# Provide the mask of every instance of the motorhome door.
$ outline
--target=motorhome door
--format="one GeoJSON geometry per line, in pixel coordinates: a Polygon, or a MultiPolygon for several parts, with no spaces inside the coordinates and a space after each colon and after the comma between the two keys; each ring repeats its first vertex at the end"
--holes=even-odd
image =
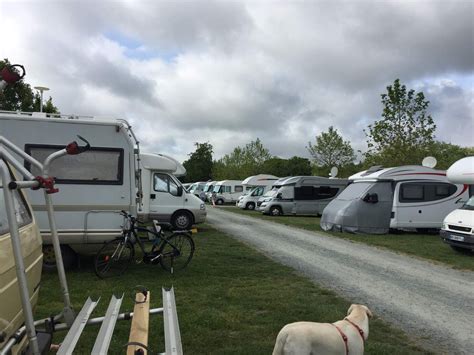
{"type": "Polygon", "coordinates": [[[160,222],[169,222],[172,213],[178,209],[183,207],[183,200],[182,196],[178,196],[178,185],[171,175],[162,173],[154,172],[151,180],[150,207],[150,218],[156,218],[160,222]]]}

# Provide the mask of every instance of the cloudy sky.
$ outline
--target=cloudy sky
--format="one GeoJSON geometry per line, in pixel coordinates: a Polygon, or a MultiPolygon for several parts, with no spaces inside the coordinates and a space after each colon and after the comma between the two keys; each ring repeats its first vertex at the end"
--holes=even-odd
{"type": "Polygon", "coordinates": [[[408,87],[423,91],[431,102],[430,111],[438,126],[437,139],[461,145],[474,145],[474,1],[204,1],[12,1],[0,0],[0,56],[25,65],[28,84],[50,86],[53,100],[63,113],[116,116],[125,118],[131,122],[146,151],[165,153],[182,160],[194,149],[193,142],[211,142],[217,158],[259,137],[274,155],[285,157],[296,155],[308,157],[305,145],[332,124],[358,149],[365,149],[363,129],[381,115],[380,95],[394,79],[400,78],[408,87]]]}

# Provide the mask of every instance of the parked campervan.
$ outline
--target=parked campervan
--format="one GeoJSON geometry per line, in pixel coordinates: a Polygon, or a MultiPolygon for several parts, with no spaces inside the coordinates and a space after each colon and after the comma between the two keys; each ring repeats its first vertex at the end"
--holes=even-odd
{"type": "Polygon", "coordinates": [[[141,174],[143,195],[141,208],[139,208],[138,215],[143,220],[149,220],[156,219],[161,223],[170,223],[176,229],[190,229],[194,223],[201,223],[205,221],[206,215],[205,203],[193,194],[186,191],[178,180],[175,175],[183,176],[186,172],[184,166],[174,159],[166,155],[158,154],[143,153],[140,155],[141,163],[141,174]]]}
{"type": "Polygon", "coordinates": [[[260,210],[260,207],[263,202],[268,201],[275,197],[278,190],[282,185],[284,181],[291,177],[289,176],[281,178],[280,178],[274,182],[271,189],[266,191],[257,201],[257,205],[255,209],[260,210]]]}
{"type": "Polygon", "coordinates": [[[244,192],[244,187],[241,181],[237,180],[224,180],[216,182],[211,194],[211,199],[214,199],[215,204],[221,205],[225,203],[233,203],[238,200],[238,199],[244,192]]]}
{"type": "Polygon", "coordinates": [[[383,234],[388,233],[390,229],[424,230],[441,228],[442,222],[446,215],[461,205],[468,198],[468,190],[467,185],[450,183],[446,176],[446,172],[423,166],[404,166],[384,169],[380,166],[376,166],[354,175],[348,179],[352,182],[337,198],[330,202],[323,212],[320,224],[322,229],[360,233],[383,234]]]}
{"type": "MultiPolygon", "coordinates": [[[[0,353],[13,334],[23,325],[25,321],[22,309],[18,279],[15,270],[16,266],[15,261],[6,209],[3,204],[5,200],[4,191],[8,183],[3,181],[1,174],[0,177],[0,278],[1,282],[0,287],[0,353]]],[[[30,206],[21,190],[12,190],[21,241],[21,251],[25,268],[31,306],[35,308],[38,297],[42,266],[42,240],[30,206]]],[[[10,350],[15,354],[22,353],[27,344],[27,337],[23,337],[19,343],[10,350]]],[[[12,171],[2,159],[2,165],[8,169],[7,173],[11,176],[10,180],[14,180],[12,171]]]]}
{"type": "Polygon", "coordinates": [[[239,208],[244,209],[255,210],[258,200],[264,193],[272,188],[272,186],[279,178],[275,176],[266,174],[258,174],[260,175],[251,176],[242,181],[242,185],[245,186],[247,193],[239,198],[236,204],[239,208]]]}
{"type": "MultiPolygon", "coordinates": [[[[140,187],[138,163],[139,147],[130,125],[124,120],[37,113],[6,112],[2,111],[0,115],[0,133],[33,157],[41,162],[51,153],[63,147],[78,135],[86,137],[94,148],[80,155],[70,155],[62,157],[55,161],[51,167],[51,174],[56,177],[56,182],[62,193],[54,196],[55,214],[59,236],[62,246],[65,267],[73,265],[76,257],[75,252],[85,252],[92,251],[105,241],[114,238],[121,233],[123,219],[118,212],[123,209],[135,215],[141,194],[136,191],[140,187]]],[[[55,265],[51,244],[51,239],[45,204],[41,194],[28,193],[43,239],[44,261],[46,265],[55,265]]],[[[39,174],[36,167],[24,164],[35,176],[39,174]]]]}
{"type": "Polygon", "coordinates": [[[262,213],[276,216],[289,214],[296,215],[320,215],[331,200],[332,200],[344,190],[348,184],[348,180],[344,179],[328,178],[316,176],[299,176],[286,179],[274,194],[274,196],[261,204],[260,209],[262,213]]]}
{"type": "Polygon", "coordinates": [[[194,182],[189,189],[189,192],[193,194],[197,197],[199,198],[206,185],[206,182],[194,182]]]}
{"type": "Polygon", "coordinates": [[[210,201],[210,198],[212,194],[213,189],[217,181],[210,181],[208,182],[207,182],[203,190],[201,195],[201,199],[204,201],[210,201]]]}
{"type": "Polygon", "coordinates": [[[456,251],[474,251],[474,156],[470,156],[462,159],[454,163],[447,171],[447,176],[450,182],[461,184],[469,184],[469,198],[464,205],[448,214],[444,220],[440,235],[442,239],[456,251]]]}

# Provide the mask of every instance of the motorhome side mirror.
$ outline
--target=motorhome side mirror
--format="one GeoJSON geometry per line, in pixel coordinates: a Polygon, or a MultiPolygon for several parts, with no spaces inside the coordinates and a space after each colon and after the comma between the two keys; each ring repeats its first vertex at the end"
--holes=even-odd
{"type": "Polygon", "coordinates": [[[183,188],[182,186],[178,186],[177,189],[177,196],[182,196],[183,194],[183,188]]]}
{"type": "Polygon", "coordinates": [[[368,193],[364,196],[363,200],[364,202],[371,203],[377,203],[378,201],[378,195],[377,193],[373,193],[373,194],[368,193]]]}
{"type": "Polygon", "coordinates": [[[283,198],[282,197],[282,193],[278,193],[276,197],[279,199],[283,198]]]}

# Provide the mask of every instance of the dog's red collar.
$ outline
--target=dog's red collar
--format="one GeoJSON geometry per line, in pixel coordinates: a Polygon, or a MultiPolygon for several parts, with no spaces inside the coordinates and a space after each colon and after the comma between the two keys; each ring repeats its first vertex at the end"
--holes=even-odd
{"type": "Polygon", "coordinates": [[[365,335],[363,330],[356,324],[351,321],[347,318],[344,318],[344,320],[346,320],[348,322],[357,329],[358,332],[361,337],[363,342],[365,343],[365,335]]]}
{"type": "Polygon", "coordinates": [[[346,355],[350,354],[349,353],[348,344],[348,339],[344,332],[336,325],[334,324],[332,324],[338,331],[340,334],[344,342],[346,351],[346,355]]]}

